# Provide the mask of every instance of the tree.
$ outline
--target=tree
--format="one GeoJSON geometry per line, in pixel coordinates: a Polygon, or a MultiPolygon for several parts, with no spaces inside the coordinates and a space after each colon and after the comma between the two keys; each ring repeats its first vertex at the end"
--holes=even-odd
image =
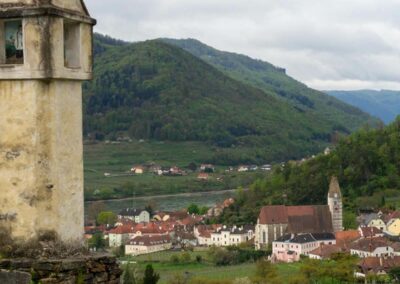
{"type": "Polygon", "coordinates": [[[197,205],[193,203],[192,204],[191,203],[187,209],[188,213],[191,214],[199,214],[200,210],[198,206],[199,205],[197,205]]]}
{"type": "Polygon", "coordinates": [[[190,170],[193,171],[193,172],[197,170],[197,166],[196,163],[192,162],[186,167],[190,170]]]}
{"type": "Polygon", "coordinates": [[[397,282],[400,281],[400,267],[395,267],[391,269],[388,274],[389,274],[389,275],[393,280],[397,282]]]}
{"type": "Polygon", "coordinates": [[[99,232],[100,233],[95,233],[89,241],[89,247],[98,249],[102,249],[106,247],[106,241],[104,239],[103,234],[99,232]]]}
{"type": "Polygon", "coordinates": [[[88,216],[90,220],[95,220],[97,216],[98,216],[100,212],[105,211],[105,206],[104,202],[94,202],[90,204],[88,208],[88,216]]]}
{"type": "Polygon", "coordinates": [[[113,225],[117,222],[118,218],[116,214],[110,211],[102,211],[104,212],[100,212],[97,217],[97,223],[100,225],[113,225]]]}
{"type": "Polygon", "coordinates": [[[155,273],[155,272],[151,264],[148,264],[146,267],[143,280],[143,284],[155,284],[159,281],[160,277],[158,273],[155,273]]]}
{"type": "Polygon", "coordinates": [[[129,262],[128,263],[125,267],[123,275],[123,284],[135,284],[137,283],[135,275],[135,271],[134,269],[129,262]]]}

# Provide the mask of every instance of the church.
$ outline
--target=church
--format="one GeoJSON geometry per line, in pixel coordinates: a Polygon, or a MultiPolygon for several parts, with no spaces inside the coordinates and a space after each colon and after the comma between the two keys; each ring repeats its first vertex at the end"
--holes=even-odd
{"type": "Polygon", "coordinates": [[[283,235],[291,234],[324,233],[332,233],[343,230],[342,203],[342,197],[338,180],[336,177],[332,177],[330,183],[327,199],[327,205],[317,205],[295,206],[276,205],[264,206],[260,212],[255,230],[255,243],[256,249],[263,249],[283,235]]]}

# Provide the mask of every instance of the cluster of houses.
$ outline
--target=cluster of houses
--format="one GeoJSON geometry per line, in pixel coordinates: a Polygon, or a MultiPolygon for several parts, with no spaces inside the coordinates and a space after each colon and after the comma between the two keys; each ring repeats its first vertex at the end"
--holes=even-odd
{"type": "MultiPolygon", "coordinates": [[[[204,225],[204,216],[189,214],[185,210],[174,212],[159,212],[152,216],[145,210],[129,209],[121,210],[118,216],[118,220],[111,229],[102,228],[103,233],[108,242],[110,248],[114,248],[124,246],[125,253],[129,255],[135,255],[146,254],[158,251],[168,250],[172,248],[183,248],[199,246],[227,246],[250,242],[254,239],[255,227],[251,225],[243,226],[204,225]]],[[[93,231],[93,227],[87,227],[86,230],[88,239],[93,231]]],[[[224,203],[230,204],[232,200],[228,200],[224,203]]]]}
{"type": "Polygon", "coordinates": [[[255,231],[255,245],[257,250],[272,246],[271,262],[292,262],[299,261],[301,257],[307,257],[315,259],[329,259],[333,254],[344,253],[354,255],[359,257],[358,267],[355,273],[359,277],[365,277],[370,273],[385,274],[395,267],[400,267],[400,211],[389,212],[385,214],[381,212],[361,214],[358,218],[359,226],[357,230],[350,230],[344,231],[342,225],[342,198],[337,178],[333,177],[331,181],[326,205],[302,206],[286,206],[282,205],[266,206],[261,209],[255,231]]]}
{"type": "MultiPolygon", "coordinates": [[[[133,174],[142,174],[146,172],[153,173],[160,176],[162,175],[167,176],[182,176],[187,174],[187,171],[176,166],[170,167],[163,167],[153,164],[146,165],[136,165],[131,168],[130,172],[133,174]]],[[[199,172],[198,177],[199,180],[206,180],[209,178],[209,174],[214,173],[216,169],[214,165],[210,164],[201,164],[198,169],[199,172]]],[[[260,166],[256,165],[241,165],[237,167],[237,172],[257,171],[255,170],[272,171],[272,166],[268,164],[260,166]]],[[[225,172],[231,172],[235,170],[233,167],[228,167],[225,172]]]]}
{"type": "Polygon", "coordinates": [[[342,197],[337,177],[332,177],[329,188],[326,205],[287,206],[283,205],[274,205],[264,206],[260,211],[256,225],[234,226],[227,226],[219,224],[208,225],[204,222],[206,218],[216,216],[222,213],[224,209],[234,203],[234,199],[228,199],[212,208],[203,216],[189,214],[185,211],[171,212],[159,212],[153,216],[144,210],[126,209],[121,211],[118,217],[118,221],[112,229],[103,231],[111,247],[117,247],[124,246],[126,254],[135,255],[144,254],[174,248],[181,248],[199,246],[217,246],[222,247],[243,244],[254,245],[257,250],[272,248],[271,262],[297,262],[303,257],[318,259],[328,259],[339,252],[359,256],[358,268],[355,273],[359,277],[366,277],[369,273],[383,274],[388,273],[393,267],[400,267],[400,211],[386,212],[368,212],[360,214],[357,219],[360,226],[355,230],[343,230],[343,214],[342,197]]]}

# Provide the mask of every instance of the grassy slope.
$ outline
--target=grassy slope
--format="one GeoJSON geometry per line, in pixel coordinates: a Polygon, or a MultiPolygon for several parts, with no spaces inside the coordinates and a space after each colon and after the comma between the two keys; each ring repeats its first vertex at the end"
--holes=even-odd
{"type": "MultiPolygon", "coordinates": [[[[202,256],[204,262],[199,264],[194,262],[189,264],[174,264],[170,262],[171,256],[174,255],[180,256],[182,252],[165,251],[136,257],[132,259],[138,262],[140,268],[144,269],[147,264],[151,262],[157,273],[160,273],[161,279],[160,284],[168,283],[168,280],[172,278],[177,274],[183,274],[188,271],[191,278],[195,278],[213,280],[233,280],[237,278],[248,277],[254,276],[255,272],[255,263],[246,263],[239,265],[217,267],[210,263],[208,255],[206,251],[199,251],[189,252],[193,261],[197,255],[202,256]]],[[[277,265],[279,278],[284,281],[297,272],[299,268],[299,263],[295,264],[281,264],[277,265]]]]}
{"type": "Polygon", "coordinates": [[[134,140],[130,143],[122,143],[117,145],[100,143],[85,146],[85,192],[86,199],[105,199],[132,196],[132,191],[137,196],[157,195],[216,190],[231,189],[249,185],[254,179],[263,175],[261,172],[241,173],[236,172],[224,173],[225,166],[217,165],[218,172],[211,175],[211,179],[207,182],[197,181],[197,172],[181,177],[172,177],[156,176],[150,173],[146,173],[142,175],[130,176],[105,177],[103,173],[122,174],[128,172],[133,165],[152,162],[162,166],[178,166],[185,169],[192,161],[198,165],[210,160],[214,154],[218,152],[218,148],[210,147],[200,142],[167,142],[151,141],[141,142],[134,140]],[[94,195],[95,190],[101,190],[98,194],[94,195]],[[222,181],[216,181],[217,177],[222,178],[222,181]]]}

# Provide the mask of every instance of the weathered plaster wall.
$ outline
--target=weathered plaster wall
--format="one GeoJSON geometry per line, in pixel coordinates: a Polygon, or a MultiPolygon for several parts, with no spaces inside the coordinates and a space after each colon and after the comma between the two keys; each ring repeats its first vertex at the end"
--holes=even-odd
{"type": "Polygon", "coordinates": [[[12,81],[0,81],[0,214],[0,226],[11,229],[12,238],[21,238],[25,240],[36,237],[42,232],[49,231],[56,231],[63,242],[79,242],[83,239],[83,189],[82,136],[82,105],[81,82],[56,80],[49,81],[29,80],[16,80],[12,81]]]}

